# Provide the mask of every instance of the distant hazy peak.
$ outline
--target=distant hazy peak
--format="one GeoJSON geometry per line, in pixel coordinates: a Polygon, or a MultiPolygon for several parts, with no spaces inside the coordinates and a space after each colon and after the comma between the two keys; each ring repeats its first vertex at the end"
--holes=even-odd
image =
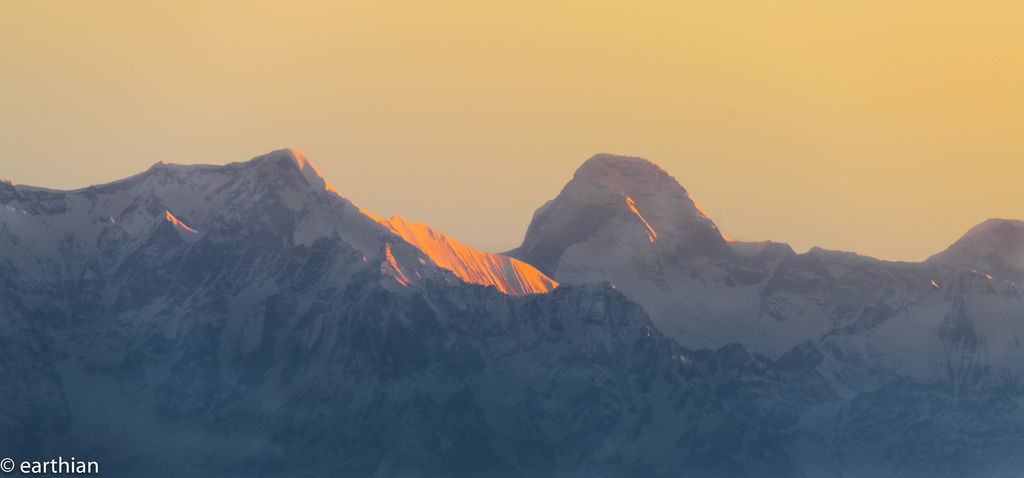
{"type": "Polygon", "coordinates": [[[1024,269],[1024,221],[996,218],[992,218],[985,221],[972,228],[968,232],[945,251],[928,258],[929,262],[960,266],[974,266],[990,268],[996,268],[1007,266],[1018,269],[1024,269]]]}
{"type": "Polygon", "coordinates": [[[1024,221],[1000,218],[991,218],[986,220],[974,227],[965,234],[964,239],[972,238],[970,239],[986,237],[992,239],[1020,238],[1024,228],[1024,221]]]}

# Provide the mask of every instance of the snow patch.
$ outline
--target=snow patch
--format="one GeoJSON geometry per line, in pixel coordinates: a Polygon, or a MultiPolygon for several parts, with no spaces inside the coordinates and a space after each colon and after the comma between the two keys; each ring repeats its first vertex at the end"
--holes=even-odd
{"type": "Polygon", "coordinates": [[[172,224],[177,228],[197,235],[197,230],[193,229],[179,220],[167,209],[165,212],[165,219],[172,224]]]}
{"type": "Polygon", "coordinates": [[[392,246],[390,242],[385,245],[385,251],[386,259],[384,263],[381,264],[382,272],[388,275],[400,284],[407,287],[411,282],[406,274],[399,265],[392,252],[392,246]]]}
{"type": "Polygon", "coordinates": [[[657,237],[657,234],[647,221],[644,218],[637,209],[633,200],[628,195],[624,195],[628,208],[638,217],[645,227],[648,238],[651,243],[654,243],[657,237]]]}

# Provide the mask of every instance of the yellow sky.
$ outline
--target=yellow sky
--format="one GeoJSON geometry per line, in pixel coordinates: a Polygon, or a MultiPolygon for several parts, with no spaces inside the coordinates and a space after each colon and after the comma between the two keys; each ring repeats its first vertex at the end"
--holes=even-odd
{"type": "Polygon", "coordinates": [[[813,245],[856,251],[888,259],[919,260],[946,247],[971,226],[988,217],[1024,218],[1024,2],[861,1],[567,2],[188,2],[18,1],[0,2],[0,175],[22,183],[70,189],[138,173],[156,161],[226,163],[282,147],[301,149],[342,193],[379,215],[399,214],[429,224],[474,247],[498,252],[518,245],[534,209],[556,194],[578,165],[597,152],[647,156],[678,178],[726,234],[741,240],[785,240],[801,251],[813,245]]]}

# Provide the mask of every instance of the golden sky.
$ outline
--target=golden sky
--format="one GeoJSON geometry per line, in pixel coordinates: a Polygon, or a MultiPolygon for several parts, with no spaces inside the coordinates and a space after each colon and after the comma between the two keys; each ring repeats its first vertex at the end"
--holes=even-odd
{"type": "Polygon", "coordinates": [[[343,194],[377,214],[425,222],[472,246],[496,252],[518,246],[534,209],[557,193],[580,163],[598,151],[647,157],[674,174],[726,234],[740,240],[783,240],[801,251],[815,245],[901,260],[919,260],[943,249],[973,225],[989,217],[1024,218],[1024,2],[863,0],[598,2],[501,1],[141,2],[6,0],[0,4],[0,173],[20,183],[63,188],[79,187],[135,174],[157,161],[227,163],[283,147],[299,148],[343,194]]]}

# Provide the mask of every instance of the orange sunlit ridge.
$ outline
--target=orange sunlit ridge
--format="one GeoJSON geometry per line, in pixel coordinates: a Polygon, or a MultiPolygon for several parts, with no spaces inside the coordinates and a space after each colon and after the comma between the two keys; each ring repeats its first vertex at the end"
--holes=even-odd
{"type": "MultiPolygon", "coordinates": [[[[422,223],[410,222],[396,215],[389,219],[384,219],[352,203],[359,212],[388,228],[392,232],[424,253],[438,266],[451,272],[465,282],[495,287],[501,292],[512,295],[544,293],[557,287],[558,283],[528,264],[517,259],[473,249],[422,223]]],[[[302,152],[294,149],[286,149],[287,153],[292,157],[301,173],[310,185],[344,198],[306,158],[302,152]]],[[[396,278],[402,285],[408,285],[410,281],[391,251],[391,244],[386,244],[386,266],[395,269],[396,278]]]]}
{"type": "Polygon", "coordinates": [[[330,184],[313,164],[306,159],[304,153],[295,149],[289,148],[286,150],[291,154],[297,165],[299,170],[307,180],[312,183],[322,183],[317,185],[322,187],[327,191],[332,192],[340,196],[342,195],[330,184]]]}
{"type": "MultiPolygon", "coordinates": [[[[435,265],[449,271],[464,282],[494,287],[505,294],[514,295],[545,293],[557,287],[558,283],[527,263],[511,257],[475,250],[422,223],[408,221],[398,215],[385,219],[353,203],[359,212],[382,225],[425,254],[435,265]]],[[[294,149],[286,149],[287,153],[291,156],[300,171],[310,185],[344,198],[306,158],[302,152],[294,149]]],[[[386,246],[386,260],[382,268],[391,269],[396,280],[403,285],[409,285],[411,281],[394,256],[389,242],[386,246]]],[[[657,233],[636,207],[634,199],[623,193],[624,200],[629,210],[641,221],[648,239],[653,244],[657,239],[657,233]]]]}
{"type": "Polygon", "coordinates": [[[423,252],[437,265],[451,272],[461,279],[470,283],[493,286],[503,293],[514,295],[540,293],[548,292],[558,286],[556,282],[535,268],[526,263],[510,257],[475,250],[422,223],[410,222],[397,215],[389,219],[385,219],[369,215],[394,233],[423,252]]]}

